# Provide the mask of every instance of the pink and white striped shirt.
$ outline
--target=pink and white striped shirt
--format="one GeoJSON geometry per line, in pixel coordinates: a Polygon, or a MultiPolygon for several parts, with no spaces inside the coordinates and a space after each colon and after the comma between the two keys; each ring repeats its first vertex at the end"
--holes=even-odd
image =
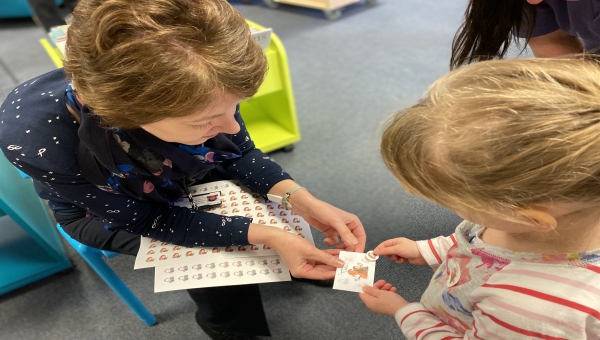
{"type": "Polygon", "coordinates": [[[420,302],[410,304],[398,310],[395,316],[397,322],[408,339],[495,339],[600,339],[600,249],[578,253],[545,254],[517,252],[479,242],[471,243],[472,235],[482,228],[470,222],[465,221],[458,226],[454,235],[417,242],[420,251],[430,266],[436,270],[420,302]]]}

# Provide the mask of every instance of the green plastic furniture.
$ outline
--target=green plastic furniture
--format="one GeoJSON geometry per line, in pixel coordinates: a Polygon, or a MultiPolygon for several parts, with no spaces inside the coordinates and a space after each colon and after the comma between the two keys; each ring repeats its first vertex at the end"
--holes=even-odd
{"type": "MultiPolygon", "coordinates": [[[[240,111],[243,117],[250,135],[256,146],[264,152],[269,152],[280,149],[291,151],[294,143],[298,142],[301,138],[297,118],[286,52],[283,45],[275,33],[272,33],[269,48],[264,52],[268,62],[269,68],[264,81],[256,94],[252,97],[243,101],[240,105],[240,111]]],[[[258,29],[265,28],[247,19],[249,25],[258,29]]]]}

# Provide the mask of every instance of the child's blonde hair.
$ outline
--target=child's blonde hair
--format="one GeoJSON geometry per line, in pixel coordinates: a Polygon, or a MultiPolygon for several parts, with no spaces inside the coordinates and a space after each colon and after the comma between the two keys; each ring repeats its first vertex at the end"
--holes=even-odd
{"type": "Polygon", "coordinates": [[[490,209],[497,212],[507,209],[516,209],[536,204],[552,202],[567,202],[600,203],[600,67],[594,61],[571,58],[567,59],[520,59],[489,61],[468,65],[451,72],[437,81],[429,88],[426,98],[416,105],[393,115],[382,137],[381,150],[384,162],[407,191],[450,208],[464,206],[481,211],[490,209]]]}

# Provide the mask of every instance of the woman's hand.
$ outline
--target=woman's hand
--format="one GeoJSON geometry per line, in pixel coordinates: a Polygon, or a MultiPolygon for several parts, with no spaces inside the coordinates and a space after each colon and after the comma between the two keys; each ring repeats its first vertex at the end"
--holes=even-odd
{"type": "Polygon", "coordinates": [[[336,269],[343,266],[344,262],[335,255],[339,254],[339,250],[335,249],[325,250],[319,250],[303,238],[295,234],[284,231],[276,227],[255,224],[251,224],[249,230],[248,237],[249,243],[260,244],[266,244],[275,249],[290,270],[292,276],[299,278],[304,278],[318,280],[324,280],[334,278],[336,269]]]}
{"type": "Polygon", "coordinates": [[[397,289],[390,284],[383,280],[379,280],[372,287],[368,286],[363,286],[363,293],[358,294],[360,298],[367,307],[374,312],[385,315],[394,316],[397,311],[409,303],[406,300],[396,293],[397,289]]]}
{"type": "Polygon", "coordinates": [[[326,237],[323,242],[330,246],[336,246],[340,249],[355,252],[365,252],[366,235],[362,224],[356,215],[347,212],[322,201],[316,199],[298,212],[309,224],[324,233],[326,237]],[[338,237],[342,240],[341,244],[338,237]]]}
{"type": "Polygon", "coordinates": [[[374,250],[375,255],[383,255],[399,264],[403,263],[407,263],[419,265],[426,265],[427,263],[420,252],[415,241],[402,237],[400,238],[390,239],[381,243],[374,250]]]}
{"type": "MultiPolygon", "coordinates": [[[[330,246],[336,246],[340,249],[348,251],[359,252],[364,252],[366,240],[366,235],[362,224],[356,215],[347,212],[331,205],[314,197],[308,190],[302,189],[294,192],[288,199],[292,206],[292,211],[302,216],[307,223],[324,233],[326,237],[323,241],[330,246]],[[338,236],[343,240],[341,245],[338,236]]],[[[276,184],[270,192],[277,195],[282,195],[298,185],[298,184],[291,180],[285,180],[276,184]]]]}

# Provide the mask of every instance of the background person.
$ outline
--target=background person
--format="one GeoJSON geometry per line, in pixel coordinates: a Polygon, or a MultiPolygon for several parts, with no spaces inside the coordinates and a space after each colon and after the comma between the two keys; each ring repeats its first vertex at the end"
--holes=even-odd
{"type": "Polygon", "coordinates": [[[536,57],[555,57],[583,52],[598,53],[600,46],[600,29],[596,24],[596,20],[600,6],[600,0],[578,1],[550,0],[506,0],[500,1],[470,0],[465,15],[465,19],[455,36],[452,46],[451,69],[464,64],[497,58],[503,58],[512,44],[523,38],[536,57]]]}

